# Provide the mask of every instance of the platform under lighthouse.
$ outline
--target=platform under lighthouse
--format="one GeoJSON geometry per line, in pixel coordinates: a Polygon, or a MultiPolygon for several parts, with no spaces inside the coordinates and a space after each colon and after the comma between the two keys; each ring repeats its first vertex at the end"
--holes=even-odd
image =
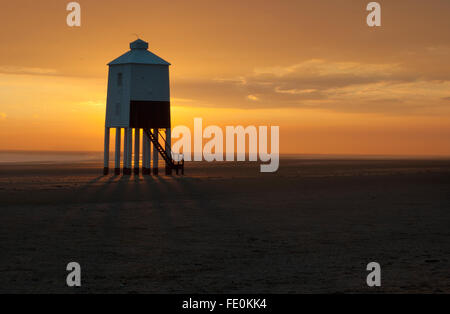
{"type": "Polygon", "coordinates": [[[175,161],[171,151],[171,129],[169,63],[148,50],[148,43],[140,39],[130,43],[130,50],[108,64],[109,68],[105,128],[104,175],[109,173],[109,148],[111,128],[115,129],[115,174],[119,175],[121,171],[121,156],[123,160],[123,175],[130,175],[134,167],[135,174],[139,174],[141,160],[142,162],[142,174],[150,174],[153,168],[153,174],[158,175],[158,160],[160,155],[166,164],[166,174],[172,174],[172,169],[183,172],[183,162],[179,160],[175,161]],[[123,156],[121,152],[122,142],[123,133],[123,156]],[[134,145],[134,162],[132,159],[134,145]]]}

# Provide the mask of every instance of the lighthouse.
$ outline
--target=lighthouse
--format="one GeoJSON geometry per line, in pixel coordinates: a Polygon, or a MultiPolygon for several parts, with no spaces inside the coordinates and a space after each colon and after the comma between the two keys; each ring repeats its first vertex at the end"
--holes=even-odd
{"type": "Polygon", "coordinates": [[[158,162],[160,155],[165,162],[166,174],[171,175],[173,170],[184,172],[184,162],[180,160],[174,161],[171,149],[171,124],[170,101],[169,63],[148,50],[148,43],[140,39],[130,43],[130,50],[108,64],[109,68],[105,126],[104,171],[105,175],[109,173],[109,149],[111,129],[115,129],[115,167],[114,171],[116,175],[121,175],[121,157],[123,158],[122,167],[124,175],[130,175],[133,169],[135,174],[140,174],[140,164],[142,160],[142,174],[147,175],[151,174],[158,175],[158,162]],[[123,156],[121,152],[122,142],[123,133],[123,156]],[[134,145],[134,161],[132,159],[134,145]],[[140,158],[142,146],[142,159],[140,158]]]}

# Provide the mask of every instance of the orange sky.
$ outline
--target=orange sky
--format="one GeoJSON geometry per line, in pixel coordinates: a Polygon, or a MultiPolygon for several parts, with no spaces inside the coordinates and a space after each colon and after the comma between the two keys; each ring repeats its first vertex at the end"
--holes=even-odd
{"type": "Polygon", "coordinates": [[[382,27],[374,29],[365,25],[367,1],[312,0],[302,1],[217,0],[117,1],[80,0],[82,11],[82,24],[79,29],[66,26],[66,6],[69,1],[31,1],[17,0],[0,3],[1,38],[0,55],[0,150],[102,150],[106,95],[107,63],[127,51],[129,42],[135,40],[135,33],[148,42],[151,51],[171,62],[172,124],[192,125],[193,117],[203,117],[205,125],[280,125],[281,153],[450,155],[450,0],[417,1],[413,0],[380,1],[382,8],[382,27]]]}

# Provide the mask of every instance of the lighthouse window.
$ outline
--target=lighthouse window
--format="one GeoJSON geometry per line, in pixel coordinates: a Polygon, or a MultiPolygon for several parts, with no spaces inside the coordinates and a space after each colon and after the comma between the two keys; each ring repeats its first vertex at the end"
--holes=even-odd
{"type": "Polygon", "coordinates": [[[122,86],[123,81],[123,77],[122,73],[118,73],[117,78],[117,84],[118,86],[122,86]]]}

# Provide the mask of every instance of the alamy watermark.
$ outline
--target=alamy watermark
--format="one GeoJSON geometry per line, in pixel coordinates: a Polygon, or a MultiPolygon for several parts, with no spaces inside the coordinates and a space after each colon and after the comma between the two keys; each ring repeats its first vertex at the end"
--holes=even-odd
{"type": "Polygon", "coordinates": [[[66,10],[71,12],[67,15],[66,22],[69,27],[73,27],[75,26],[80,27],[81,25],[81,7],[79,3],[77,2],[71,2],[67,4],[66,9],[66,10]]]}
{"type": "Polygon", "coordinates": [[[367,11],[371,11],[368,15],[366,21],[368,26],[371,27],[376,27],[374,26],[380,27],[381,25],[381,5],[377,2],[371,2],[367,5],[366,9],[367,11]]]}
{"type": "Polygon", "coordinates": [[[366,282],[369,287],[380,287],[381,285],[381,267],[379,263],[375,262],[372,262],[367,265],[366,270],[371,272],[367,275],[366,282]]]}
{"type": "Polygon", "coordinates": [[[66,283],[68,287],[81,287],[81,267],[79,263],[75,262],[71,262],[67,264],[66,269],[66,270],[70,272],[67,276],[66,279],[66,283]]]}
{"type": "Polygon", "coordinates": [[[194,134],[192,136],[191,131],[187,126],[178,126],[174,127],[171,133],[173,139],[178,139],[172,146],[172,152],[174,156],[182,154],[185,161],[206,161],[210,162],[215,161],[246,161],[248,155],[248,161],[257,162],[258,160],[265,163],[260,165],[260,172],[276,172],[279,167],[279,126],[270,126],[270,153],[269,150],[269,126],[255,126],[251,125],[244,128],[243,126],[225,126],[225,142],[223,131],[219,126],[211,125],[203,129],[203,122],[202,118],[194,118],[194,134]],[[192,138],[193,136],[193,152],[192,149],[192,138]],[[207,141],[203,146],[203,140],[207,141]],[[248,145],[248,151],[245,149],[248,145]]]}
{"type": "MultiPolygon", "coordinates": [[[[81,5],[77,2],[69,2],[66,7],[66,10],[71,12],[67,15],[66,22],[69,27],[81,27],[81,5]]],[[[381,5],[377,2],[371,2],[367,4],[366,9],[367,11],[371,11],[367,16],[366,22],[369,27],[375,27],[373,26],[381,27],[381,5]]]]}

